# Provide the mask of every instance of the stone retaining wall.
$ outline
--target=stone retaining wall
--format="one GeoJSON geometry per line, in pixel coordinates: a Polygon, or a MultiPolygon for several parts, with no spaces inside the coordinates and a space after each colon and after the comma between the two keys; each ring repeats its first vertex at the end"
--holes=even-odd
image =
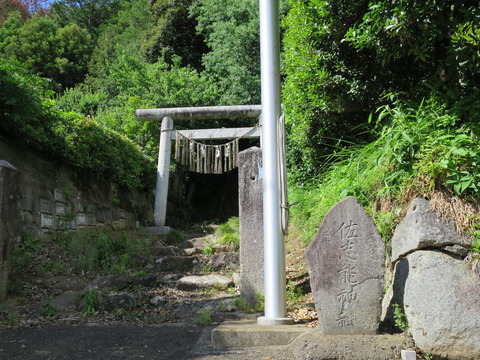
{"type": "Polygon", "coordinates": [[[20,181],[21,197],[19,206],[21,214],[20,222],[22,231],[37,237],[50,237],[61,231],[105,226],[113,228],[124,228],[129,229],[150,224],[153,220],[153,191],[146,191],[124,188],[97,175],[83,170],[70,167],[53,158],[46,154],[35,151],[25,146],[15,144],[4,138],[0,137],[0,160],[5,160],[20,171],[20,181]]]}

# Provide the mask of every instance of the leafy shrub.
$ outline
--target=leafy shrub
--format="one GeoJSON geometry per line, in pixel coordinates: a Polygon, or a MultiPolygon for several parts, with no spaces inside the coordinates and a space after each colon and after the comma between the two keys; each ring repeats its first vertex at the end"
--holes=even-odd
{"type": "Polygon", "coordinates": [[[0,58],[0,115],[2,119],[0,122],[0,129],[2,134],[9,134],[26,142],[31,143],[39,147],[40,144],[51,141],[52,133],[50,130],[54,120],[44,116],[44,106],[43,102],[44,98],[48,93],[48,84],[47,80],[33,75],[27,70],[17,61],[11,60],[7,60],[0,58]]]}
{"type": "Polygon", "coordinates": [[[369,140],[370,128],[363,121],[371,111],[389,101],[383,94],[392,92],[401,93],[403,98],[418,101],[430,94],[432,90],[441,96],[443,103],[452,103],[470,96],[469,103],[478,109],[478,92],[476,98],[468,95],[478,91],[480,55],[478,48],[479,31],[475,25],[480,17],[480,9],[471,2],[461,2],[450,0],[436,2],[408,0],[376,1],[330,1],[316,0],[306,1],[292,0],[288,15],[284,21],[285,33],[284,39],[285,57],[284,67],[286,76],[283,94],[287,126],[289,124],[288,163],[297,182],[302,183],[319,174],[326,156],[336,152],[341,147],[364,140],[369,140]]]}
{"type": "Polygon", "coordinates": [[[73,261],[75,270],[79,272],[90,272],[100,270],[117,273],[121,273],[125,272],[130,264],[131,255],[138,254],[148,254],[148,246],[142,238],[133,232],[95,229],[72,233],[66,233],[62,235],[62,242],[73,261]]]}
{"type": "Polygon", "coordinates": [[[239,235],[240,227],[239,217],[231,217],[226,223],[222,224],[216,229],[215,234],[218,238],[218,242],[221,244],[226,245],[233,248],[233,249],[238,250],[240,246],[240,233],[239,235]]]}
{"type": "Polygon", "coordinates": [[[61,96],[56,97],[56,104],[61,110],[71,112],[71,111],[88,116],[95,116],[99,108],[106,99],[106,94],[100,91],[94,92],[89,88],[85,86],[76,86],[78,87],[66,89],[61,96]]]}
{"type": "Polygon", "coordinates": [[[322,175],[316,178],[316,184],[309,187],[290,185],[290,194],[292,222],[306,243],[311,242],[323,217],[335,203],[349,195],[356,196],[378,222],[379,230],[387,243],[398,216],[398,208],[405,196],[423,196],[436,189],[449,189],[454,193],[468,198],[480,196],[480,178],[477,174],[480,155],[480,145],[475,124],[463,121],[433,98],[416,106],[396,100],[392,97],[389,102],[394,104],[379,108],[375,130],[376,140],[343,150],[331,157],[331,162],[322,175]],[[387,209],[379,210],[377,205],[383,201],[391,202],[387,209]]]}
{"type": "Polygon", "coordinates": [[[12,251],[11,258],[11,269],[12,273],[19,274],[23,272],[32,262],[37,255],[36,254],[42,247],[41,240],[27,232],[21,232],[21,241],[15,244],[12,251]]]}
{"type": "Polygon", "coordinates": [[[207,255],[211,255],[215,253],[214,252],[213,243],[208,241],[207,242],[203,250],[203,254],[207,255]]]}
{"type": "Polygon", "coordinates": [[[132,187],[141,187],[153,184],[154,174],[154,163],[142,153],[141,149],[130,140],[112,130],[100,125],[91,118],[74,113],[67,113],[60,111],[55,107],[55,103],[50,97],[54,93],[48,89],[48,81],[31,74],[16,61],[1,61],[0,66],[0,114],[2,118],[0,125],[1,132],[28,144],[38,150],[47,151],[54,156],[64,160],[77,167],[94,171],[120,184],[132,187]]]}
{"type": "Polygon", "coordinates": [[[472,245],[472,246],[471,250],[477,254],[480,255],[480,238],[476,238],[475,242],[472,245]]]}
{"type": "Polygon", "coordinates": [[[97,172],[119,183],[133,188],[152,183],[153,165],[133,142],[112,130],[98,124],[92,118],[80,116],[74,113],[63,113],[64,118],[54,129],[55,135],[64,140],[64,145],[60,147],[61,155],[73,165],[97,172]]]}
{"type": "MultiPolygon", "coordinates": [[[[21,320],[21,316],[19,312],[15,311],[11,312],[8,312],[6,315],[1,317],[0,325],[11,326],[15,326],[19,324],[21,320]]],[[[3,315],[3,313],[0,313],[0,315],[3,315]]]]}

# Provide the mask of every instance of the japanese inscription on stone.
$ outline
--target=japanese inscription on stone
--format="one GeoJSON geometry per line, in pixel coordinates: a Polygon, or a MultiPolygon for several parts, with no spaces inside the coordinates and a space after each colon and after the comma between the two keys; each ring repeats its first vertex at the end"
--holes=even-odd
{"type": "Polygon", "coordinates": [[[358,284],[356,269],[357,255],[355,242],[358,238],[357,228],[358,224],[354,223],[350,220],[349,224],[343,223],[337,232],[340,239],[340,247],[341,251],[339,260],[340,260],[341,267],[338,271],[340,284],[340,291],[337,297],[338,302],[337,313],[337,325],[341,327],[350,326],[354,326],[355,318],[352,307],[357,296],[354,286],[358,284]]]}
{"type": "Polygon", "coordinates": [[[354,197],[348,197],[334,206],[326,215],[315,238],[307,249],[306,256],[309,266],[310,280],[321,329],[324,334],[373,334],[377,332],[381,310],[381,302],[383,287],[384,244],[379,235],[372,220],[354,197]]]}

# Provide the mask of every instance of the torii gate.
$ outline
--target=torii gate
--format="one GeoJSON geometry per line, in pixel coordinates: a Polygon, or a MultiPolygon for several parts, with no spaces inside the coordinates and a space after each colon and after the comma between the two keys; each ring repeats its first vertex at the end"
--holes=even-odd
{"type": "Polygon", "coordinates": [[[169,182],[169,170],[171,154],[171,140],[175,140],[177,136],[177,131],[190,140],[213,140],[237,138],[259,138],[261,132],[259,127],[239,128],[206,129],[194,130],[173,130],[173,120],[189,120],[212,119],[241,118],[246,118],[259,117],[261,113],[261,105],[245,105],[241,106],[223,106],[201,107],[170,108],[156,109],[140,109],[136,111],[136,116],[139,121],[157,121],[162,120],[159,149],[154,211],[154,221],[157,233],[165,233],[169,231],[169,227],[165,226],[166,216],[167,199],[169,182]]]}

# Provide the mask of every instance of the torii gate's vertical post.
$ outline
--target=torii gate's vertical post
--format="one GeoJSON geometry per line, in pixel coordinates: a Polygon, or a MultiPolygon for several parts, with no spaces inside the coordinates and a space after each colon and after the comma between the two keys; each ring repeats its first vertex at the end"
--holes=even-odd
{"type": "Polygon", "coordinates": [[[169,180],[169,172],[171,152],[171,132],[173,129],[173,120],[169,117],[164,117],[162,120],[160,136],[159,150],[156,186],[154,210],[154,221],[156,227],[164,228],[164,232],[168,232],[168,228],[165,227],[166,212],[169,180]]]}
{"type": "Polygon", "coordinates": [[[278,0],[259,0],[260,8],[260,38],[261,60],[261,87],[262,109],[262,146],[263,178],[263,205],[264,227],[264,271],[265,303],[265,316],[258,319],[258,324],[267,325],[288,324],[293,323],[293,319],[286,317],[286,286],[285,263],[285,249],[284,236],[281,223],[280,163],[279,154],[279,120],[281,112],[280,84],[279,27],[279,7],[278,0]]]}

